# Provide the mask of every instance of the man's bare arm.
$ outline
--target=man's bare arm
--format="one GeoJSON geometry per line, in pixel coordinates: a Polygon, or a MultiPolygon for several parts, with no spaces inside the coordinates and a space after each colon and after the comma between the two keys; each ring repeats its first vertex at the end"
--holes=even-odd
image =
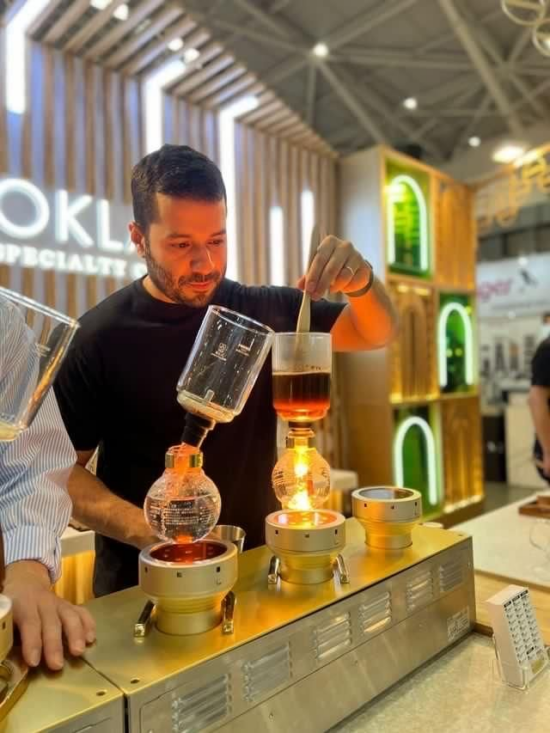
{"type": "Polygon", "coordinates": [[[84,524],[95,532],[141,549],[155,542],[157,538],[153,535],[145,520],[142,508],[135,505],[117,496],[108,489],[103,482],[86,469],[86,465],[92,456],[94,451],[77,451],[78,461],[73,470],[69,479],[68,488],[73,504],[73,515],[76,520],[84,524]]]}

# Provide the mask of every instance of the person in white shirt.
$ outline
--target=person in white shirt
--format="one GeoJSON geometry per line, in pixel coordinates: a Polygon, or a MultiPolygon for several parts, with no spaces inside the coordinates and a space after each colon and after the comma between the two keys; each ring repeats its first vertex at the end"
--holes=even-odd
{"type": "MultiPolygon", "coordinates": [[[[29,666],[37,666],[43,656],[47,665],[55,671],[63,666],[63,636],[72,655],[82,655],[87,643],[95,641],[95,624],[89,612],[56,596],[50,586],[60,576],[61,558],[61,536],[69,521],[72,505],[66,489],[67,479],[77,458],[60,416],[54,393],[50,390],[28,429],[12,442],[0,442],[0,527],[2,531],[6,566],[3,593],[12,600],[14,622],[20,633],[23,657],[29,666]]],[[[17,308],[0,295],[0,394],[6,394],[14,381],[9,377],[19,370],[31,368],[33,340],[17,308]]]]}

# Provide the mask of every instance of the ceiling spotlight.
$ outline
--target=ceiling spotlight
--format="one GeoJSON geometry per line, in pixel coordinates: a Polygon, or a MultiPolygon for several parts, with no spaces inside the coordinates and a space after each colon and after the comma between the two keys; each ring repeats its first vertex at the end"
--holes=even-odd
{"type": "Polygon", "coordinates": [[[403,106],[408,110],[416,110],[418,106],[418,102],[416,98],[412,97],[408,97],[410,98],[406,98],[403,102],[403,106]]]}
{"type": "Polygon", "coordinates": [[[494,162],[502,164],[510,164],[525,154],[526,150],[525,145],[517,143],[505,143],[494,150],[492,157],[494,162]]]}
{"type": "Polygon", "coordinates": [[[470,146],[476,148],[480,146],[481,142],[481,138],[477,136],[473,136],[469,138],[468,142],[470,146]]]}
{"type": "Polygon", "coordinates": [[[185,63],[189,64],[195,61],[199,58],[200,54],[200,53],[197,49],[193,48],[189,48],[184,52],[184,56],[183,56],[185,63]]]}
{"type": "Polygon", "coordinates": [[[129,16],[129,8],[127,4],[122,4],[117,7],[113,13],[114,17],[121,21],[126,21],[129,16]]]}
{"type": "Polygon", "coordinates": [[[320,42],[313,47],[312,52],[316,57],[321,58],[327,58],[329,51],[328,46],[324,43],[320,42]]]}
{"type": "Polygon", "coordinates": [[[175,52],[179,51],[183,47],[184,43],[182,39],[180,38],[176,38],[174,39],[168,43],[168,49],[173,52],[175,52]]]}
{"type": "Polygon", "coordinates": [[[112,0],[90,0],[90,5],[96,9],[99,10],[103,10],[110,4],[112,0]]]}

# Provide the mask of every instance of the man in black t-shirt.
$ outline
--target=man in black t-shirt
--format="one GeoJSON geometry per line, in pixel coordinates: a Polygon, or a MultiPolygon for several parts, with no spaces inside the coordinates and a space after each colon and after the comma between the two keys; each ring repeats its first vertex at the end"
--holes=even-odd
{"type": "Polygon", "coordinates": [[[547,334],[550,314],[545,314],[543,321],[543,333],[545,337],[538,346],[532,361],[532,370],[531,387],[528,401],[535,428],[536,436],[533,452],[535,464],[541,477],[550,484],[550,338],[547,334]]]}
{"type": "MultiPolygon", "coordinates": [[[[225,188],[219,170],[208,158],[185,146],[166,145],[137,163],[132,174],[134,220],[129,227],[132,240],[147,266],[148,275],[107,298],[81,318],[81,326],[57,378],[55,391],[65,423],[79,457],[69,483],[75,518],[96,531],[95,594],[101,595],[137,584],[138,550],[154,542],[141,509],[149,486],[162,474],[166,449],[180,442],[185,414],[176,399],[176,385],[209,304],[222,305],[260,321],[276,331],[294,331],[302,297],[300,289],[277,287],[247,287],[225,278],[227,253],[225,188]],[[98,445],[97,476],[84,468],[98,445]]],[[[221,522],[244,527],[249,548],[263,543],[264,516],[278,507],[271,486],[270,475],[276,459],[276,416],[272,406],[270,364],[267,360],[241,414],[230,423],[217,425],[203,443],[205,470],[219,488],[222,500],[221,522]]],[[[334,350],[348,351],[382,347],[391,339],[396,320],[390,299],[369,266],[351,244],[330,236],[321,243],[310,268],[297,285],[312,295],[311,330],[332,333],[334,350]],[[330,303],[321,298],[327,291],[347,293],[350,304],[330,303]]]]}

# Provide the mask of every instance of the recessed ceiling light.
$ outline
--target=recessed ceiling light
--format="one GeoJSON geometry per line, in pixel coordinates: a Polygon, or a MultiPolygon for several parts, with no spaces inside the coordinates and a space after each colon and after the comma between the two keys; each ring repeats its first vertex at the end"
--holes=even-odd
{"type": "Polygon", "coordinates": [[[471,136],[468,141],[469,145],[472,147],[476,148],[480,146],[481,142],[481,138],[478,136],[471,136]]]}
{"type": "Polygon", "coordinates": [[[199,58],[200,54],[198,50],[194,48],[190,48],[184,52],[184,59],[185,63],[191,63],[195,61],[199,58]]]}
{"type": "Polygon", "coordinates": [[[325,43],[319,42],[312,48],[312,53],[319,58],[327,58],[329,51],[328,47],[325,43]]]}
{"type": "Polygon", "coordinates": [[[410,98],[406,98],[403,102],[403,105],[406,109],[411,110],[416,110],[418,106],[418,102],[416,98],[412,97],[408,97],[410,98]]]}
{"type": "Polygon", "coordinates": [[[113,14],[114,17],[121,21],[126,21],[129,16],[129,8],[127,4],[120,4],[115,10],[113,14]]]}
{"type": "Polygon", "coordinates": [[[182,39],[180,38],[176,38],[174,39],[168,43],[168,47],[170,51],[176,52],[180,50],[183,47],[184,43],[182,39]]]}
{"type": "Polygon", "coordinates": [[[523,155],[526,151],[525,145],[518,143],[505,143],[494,150],[492,157],[493,161],[497,163],[506,164],[512,163],[523,155]]]}
{"type": "Polygon", "coordinates": [[[520,267],[524,268],[528,266],[529,262],[528,258],[525,256],[523,255],[518,258],[518,263],[520,267]]]}
{"type": "Polygon", "coordinates": [[[98,10],[102,10],[106,8],[111,2],[113,0],[90,0],[90,5],[96,9],[98,10]]]}

